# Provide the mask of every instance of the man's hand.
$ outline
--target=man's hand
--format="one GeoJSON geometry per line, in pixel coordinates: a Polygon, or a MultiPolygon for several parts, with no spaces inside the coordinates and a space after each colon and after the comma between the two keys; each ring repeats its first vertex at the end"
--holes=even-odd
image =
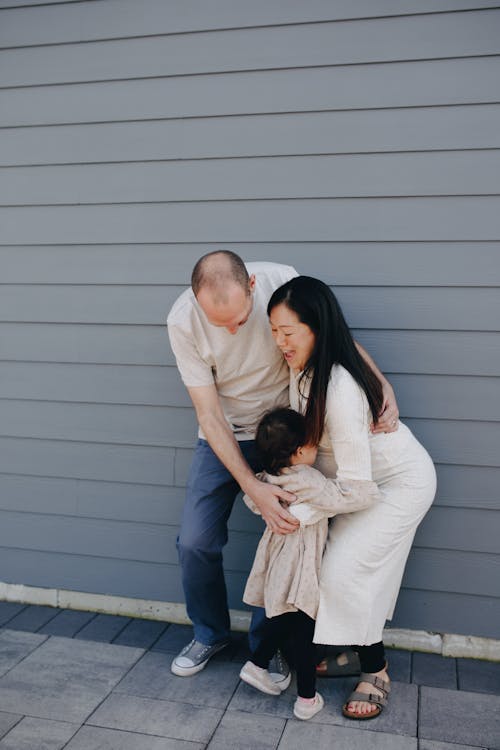
{"type": "Polygon", "coordinates": [[[383,403],[378,422],[371,425],[371,430],[373,434],[382,433],[388,433],[396,431],[398,427],[399,411],[394,392],[392,387],[386,379],[382,384],[383,403]]]}
{"type": "Polygon", "coordinates": [[[246,488],[246,492],[258,508],[265,522],[272,532],[280,534],[286,534],[293,533],[299,527],[299,521],[282,506],[279,501],[281,499],[288,503],[292,502],[295,498],[295,496],[283,490],[279,487],[260,481],[256,479],[250,488],[246,488]]]}

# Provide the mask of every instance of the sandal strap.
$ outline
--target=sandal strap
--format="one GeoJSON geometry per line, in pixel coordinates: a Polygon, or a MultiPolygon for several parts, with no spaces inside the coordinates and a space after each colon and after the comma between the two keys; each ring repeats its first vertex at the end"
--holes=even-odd
{"type": "Polygon", "coordinates": [[[380,677],[369,673],[361,673],[359,680],[361,682],[366,682],[372,685],[383,692],[384,697],[387,697],[391,690],[389,681],[384,680],[380,677]]]}
{"type": "Polygon", "coordinates": [[[365,702],[376,705],[382,708],[387,705],[387,699],[386,697],[371,693],[365,693],[357,691],[353,691],[349,697],[347,704],[354,701],[359,702],[365,702]]]}

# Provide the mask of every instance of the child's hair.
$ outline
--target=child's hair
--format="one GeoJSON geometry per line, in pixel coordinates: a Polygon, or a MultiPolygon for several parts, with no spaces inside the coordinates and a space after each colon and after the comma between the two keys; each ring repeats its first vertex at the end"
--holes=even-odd
{"type": "Polygon", "coordinates": [[[257,452],[263,469],[270,474],[278,474],[282,469],[291,465],[291,458],[298,448],[306,444],[306,422],[303,415],[289,408],[277,408],[266,413],[259,423],[257,428],[255,440],[257,452]]]}

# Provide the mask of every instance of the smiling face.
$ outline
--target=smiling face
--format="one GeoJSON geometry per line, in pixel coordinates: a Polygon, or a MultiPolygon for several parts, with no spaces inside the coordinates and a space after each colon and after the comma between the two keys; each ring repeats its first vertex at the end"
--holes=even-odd
{"type": "Polygon", "coordinates": [[[217,298],[210,289],[204,287],[199,290],[197,297],[197,301],[211,324],[217,327],[223,327],[232,335],[236,334],[239,329],[248,319],[252,311],[253,303],[253,293],[255,286],[255,277],[251,275],[248,290],[236,283],[231,283],[226,286],[222,298],[217,298]]]}
{"type": "Polygon", "coordinates": [[[284,304],[279,304],[270,311],[270,322],[273,338],[283,354],[290,368],[296,373],[303,370],[313,351],[316,338],[310,327],[301,322],[297,315],[284,304]]]}

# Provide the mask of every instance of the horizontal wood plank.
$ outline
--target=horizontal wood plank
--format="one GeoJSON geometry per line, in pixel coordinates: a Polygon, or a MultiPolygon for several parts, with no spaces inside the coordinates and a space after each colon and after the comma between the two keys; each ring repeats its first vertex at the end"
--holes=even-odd
{"type": "MultiPolygon", "coordinates": [[[[0,321],[23,323],[91,323],[145,325],[161,325],[165,323],[168,312],[185,287],[155,285],[151,287],[146,286],[34,285],[3,286],[0,298],[0,321]]],[[[410,330],[457,330],[496,331],[500,317],[500,295],[496,288],[387,288],[347,287],[336,288],[337,296],[351,328],[380,329],[404,328],[410,330]]]]}
{"type": "Polygon", "coordinates": [[[451,593],[440,591],[425,591],[403,588],[400,593],[394,619],[388,627],[428,630],[440,633],[454,633],[466,635],[473,633],[479,636],[497,638],[498,634],[497,626],[500,616],[500,598],[451,593]]]}
{"type": "MultiPolygon", "coordinates": [[[[0,8],[6,8],[2,12],[0,46],[10,47],[14,46],[114,38],[211,30],[227,28],[310,22],[421,13],[431,13],[493,7],[497,4],[492,0],[416,0],[386,0],[377,3],[376,10],[368,0],[359,0],[354,4],[349,0],[338,0],[334,3],[317,0],[311,0],[306,4],[294,1],[284,5],[278,0],[255,0],[249,4],[232,0],[217,0],[208,6],[202,2],[187,3],[182,0],[166,3],[161,0],[145,0],[138,6],[135,0],[109,0],[105,3],[81,2],[65,5],[49,3],[42,7],[13,7],[21,4],[20,0],[2,0],[0,8]]],[[[28,0],[23,6],[38,5],[37,0],[28,0]]]]}
{"type": "Polygon", "coordinates": [[[500,535],[500,507],[496,510],[469,509],[433,506],[422,521],[415,538],[414,546],[419,548],[419,555],[425,557],[429,549],[441,551],[449,550],[472,553],[477,552],[499,555],[498,539],[500,535]]]}
{"type": "MultiPolygon", "coordinates": [[[[312,273],[336,288],[340,286],[433,286],[447,287],[500,286],[500,269],[497,262],[500,251],[500,242],[361,242],[292,242],[285,243],[232,243],[229,247],[247,261],[271,261],[294,266],[299,273],[312,273]]],[[[27,284],[31,283],[50,284],[156,284],[187,286],[195,263],[205,253],[218,249],[221,245],[213,243],[98,245],[0,246],[0,261],[3,283],[27,284]]]]}
{"type": "MultiPolygon", "coordinates": [[[[175,366],[104,365],[10,362],[0,362],[0,377],[3,399],[17,399],[104,404],[118,404],[187,407],[192,404],[175,366]]],[[[471,419],[491,421],[500,419],[500,405],[497,398],[499,383],[497,378],[395,374],[389,374],[389,378],[395,390],[402,416],[459,419],[471,419]]]]}
{"type": "Polygon", "coordinates": [[[201,73],[290,68],[488,55],[499,53],[498,32],[500,24],[500,10],[492,9],[466,13],[430,14],[361,20],[288,25],[217,31],[204,35],[202,44],[199,34],[162,35],[146,38],[116,40],[112,45],[107,41],[35,47],[0,51],[0,86],[30,85],[197,74],[201,73]]]}
{"type": "Polygon", "coordinates": [[[500,194],[500,149],[480,151],[349,155],[222,159],[129,164],[31,167],[5,167],[0,170],[0,205],[78,205],[108,203],[127,203],[318,198],[473,195],[500,194]]]}
{"type": "Polygon", "coordinates": [[[78,404],[45,402],[0,400],[0,434],[5,436],[78,441],[96,443],[132,444],[139,446],[152,446],[187,447],[193,444],[197,435],[197,424],[193,410],[184,408],[98,404],[78,404]]]}
{"type": "MultiPolygon", "coordinates": [[[[52,440],[86,442],[107,444],[178,448],[188,448],[193,445],[198,430],[192,409],[178,409],[171,407],[156,407],[113,405],[74,404],[33,401],[0,401],[1,435],[11,438],[36,438],[50,444],[52,440]]],[[[500,422],[489,422],[417,419],[411,418],[404,420],[438,463],[462,464],[484,466],[500,466],[497,446],[500,439],[500,422]]]]}
{"type": "Polygon", "coordinates": [[[497,241],[500,237],[500,197],[464,197],[352,198],[301,200],[214,201],[186,203],[101,205],[90,206],[0,207],[4,244],[32,244],[170,242],[215,242],[228,245],[234,242],[305,241],[497,241]]]}
{"type": "MultiPolygon", "coordinates": [[[[166,326],[134,326],[50,324],[26,324],[0,323],[1,349],[3,360],[37,362],[155,365],[174,365],[175,361],[169,346],[166,326]]],[[[370,352],[383,372],[398,373],[498,376],[500,368],[500,336],[494,332],[384,331],[353,329],[353,336],[370,352]]]]}
{"type": "Polygon", "coordinates": [[[40,125],[181,117],[254,114],[306,111],[499,103],[500,56],[433,61],[390,63],[274,71],[263,71],[124,81],[17,88],[0,90],[0,126],[40,125]]]}
{"type": "Polygon", "coordinates": [[[477,104],[451,107],[308,112],[152,121],[57,125],[27,128],[4,128],[0,142],[0,165],[6,166],[43,164],[132,161],[313,154],[443,150],[500,147],[500,104],[477,104]]]}
{"type": "Polygon", "coordinates": [[[0,472],[41,477],[57,477],[103,481],[167,485],[174,485],[174,449],[154,447],[81,443],[74,441],[61,441],[30,439],[17,439],[0,437],[0,472]]]}
{"type": "Polygon", "coordinates": [[[134,522],[149,524],[178,525],[185,495],[185,489],[160,485],[152,485],[51,477],[27,476],[8,474],[0,474],[0,510],[55,515],[134,522]]]}

